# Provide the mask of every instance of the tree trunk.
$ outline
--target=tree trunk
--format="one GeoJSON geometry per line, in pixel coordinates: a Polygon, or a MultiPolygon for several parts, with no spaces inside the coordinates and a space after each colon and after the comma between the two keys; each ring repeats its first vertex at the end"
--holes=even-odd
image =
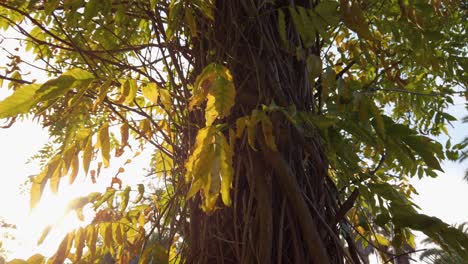
{"type": "MultiPolygon", "coordinates": [[[[191,225],[187,241],[188,263],[343,263],[346,254],[339,237],[335,216],[338,210],[335,186],[327,176],[328,164],[317,133],[299,130],[280,112],[271,114],[278,151],[273,151],[266,147],[261,135],[256,137],[256,150],[252,149],[243,137],[236,142],[234,164],[235,175],[232,194],[234,203],[232,207],[225,207],[219,203],[219,209],[210,215],[203,213],[197,200],[191,201],[191,225]]],[[[236,103],[228,121],[233,127],[237,118],[251,114],[252,110],[273,103],[282,107],[294,107],[299,111],[314,112],[314,83],[309,82],[305,65],[297,60],[293,54],[285,49],[277,29],[277,6],[289,6],[289,1],[275,5],[259,0],[217,0],[216,5],[214,31],[195,45],[200,52],[197,62],[200,69],[212,62],[224,64],[231,70],[236,86],[236,103]]],[[[319,55],[320,47],[316,46],[306,52],[319,55]]],[[[297,1],[300,5],[308,7],[308,1],[297,1]]],[[[299,43],[297,37],[291,36],[291,43],[299,43]]]]}

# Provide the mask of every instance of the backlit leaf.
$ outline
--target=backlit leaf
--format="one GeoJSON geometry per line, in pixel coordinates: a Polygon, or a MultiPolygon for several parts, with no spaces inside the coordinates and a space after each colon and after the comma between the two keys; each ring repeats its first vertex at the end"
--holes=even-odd
{"type": "Polygon", "coordinates": [[[83,169],[85,173],[85,175],[87,175],[89,168],[93,152],[92,137],[93,136],[89,136],[86,141],[83,152],[83,169]]]}
{"type": "Polygon", "coordinates": [[[101,127],[98,133],[98,144],[101,150],[102,159],[104,164],[104,167],[107,168],[109,167],[110,153],[110,143],[109,132],[108,127],[109,129],[109,124],[110,123],[106,122],[101,127]]]}
{"type": "Polygon", "coordinates": [[[149,83],[141,87],[142,93],[145,98],[154,104],[157,104],[159,96],[159,89],[156,83],[149,83]]]}
{"type": "Polygon", "coordinates": [[[128,204],[129,198],[129,194],[131,190],[132,189],[128,186],[127,186],[124,191],[122,191],[120,195],[121,199],[121,212],[124,212],[128,204]]]}
{"type": "Polygon", "coordinates": [[[17,90],[11,95],[2,101],[0,103],[0,119],[8,117],[11,117],[28,112],[34,105],[35,92],[41,87],[35,84],[31,85],[23,86],[17,90]]]}
{"type": "Polygon", "coordinates": [[[47,236],[50,232],[52,228],[52,225],[47,225],[43,230],[41,234],[41,235],[38,240],[37,245],[41,245],[47,236]]]}

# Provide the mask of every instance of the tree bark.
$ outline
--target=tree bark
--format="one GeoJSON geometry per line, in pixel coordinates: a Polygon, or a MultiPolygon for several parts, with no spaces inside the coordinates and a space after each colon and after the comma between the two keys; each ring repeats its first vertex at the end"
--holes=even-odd
{"type": "MultiPolygon", "coordinates": [[[[199,210],[199,201],[191,200],[191,226],[187,241],[188,263],[344,263],[345,251],[339,237],[338,225],[333,224],[338,210],[332,181],[328,179],[328,164],[317,133],[309,132],[307,137],[282,114],[274,112],[270,117],[273,123],[278,152],[266,147],[261,137],[257,135],[256,150],[252,149],[243,138],[237,141],[235,148],[233,196],[233,207],[225,207],[220,203],[220,208],[209,216],[199,210]]],[[[201,69],[209,63],[214,62],[226,65],[232,72],[236,88],[236,104],[227,122],[233,127],[237,118],[250,114],[253,110],[272,103],[285,108],[294,107],[299,111],[314,112],[314,83],[309,82],[305,65],[297,60],[293,54],[284,47],[277,29],[277,7],[288,6],[290,2],[271,4],[267,1],[237,0],[220,0],[216,2],[214,29],[196,44],[200,52],[197,64],[201,69]]],[[[307,51],[319,56],[320,47],[316,46],[307,51]]],[[[309,1],[294,1],[298,4],[308,7],[309,1]]],[[[299,41],[296,36],[291,35],[291,44],[299,41]]]]}

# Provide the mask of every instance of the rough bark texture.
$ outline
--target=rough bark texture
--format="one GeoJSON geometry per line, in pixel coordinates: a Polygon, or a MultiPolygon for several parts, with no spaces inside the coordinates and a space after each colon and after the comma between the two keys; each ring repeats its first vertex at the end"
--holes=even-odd
{"type": "MultiPolygon", "coordinates": [[[[339,237],[335,216],[338,211],[333,183],[328,178],[327,171],[328,165],[318,135],[310,131],[300,131],[283,114],[275,113],[270,116],[273,123],[278,152],[270,150],[263,141],[261,136],[257,137],[257,150],[252,149],[244,137],[236,143],[234,166],[236,172],[233,189],[234,205],[229,208],[222,206],[211,215],[206,215],[198,208],[199,201],[191,201],[191,224],[188,240],[188,263],[343,263],[346,254],[339,237]]],[[[263,1],[239,0],[220,0],[216,3],[214,31],[207,34],[205,39],[200,39],[196,46],[202,55],[197,59],[200,69],[211,62],[226,64],[233,74],[237,91],[236,104],[228,122],[233,125],[236,119],[273,102],[282,107],[294,107],[301,111],[314,111],[314,84],[308,81],[306,67],[285,49],[278,34],[276,6],[263,1]]],[[[307,52],[319,55],[320,48],[318,44],[307,52]]],[[[290,36],[292,44],[298,41],[296,36],[290,36]]],[[[310,1],[295,1],[304,6],[310,1]]],[[[284,7],[290,3],[284,1],[284,7]]]]}

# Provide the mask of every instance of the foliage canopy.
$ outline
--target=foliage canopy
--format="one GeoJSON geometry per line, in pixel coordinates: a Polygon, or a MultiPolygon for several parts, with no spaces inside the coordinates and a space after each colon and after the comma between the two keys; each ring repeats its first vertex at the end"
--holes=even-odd
{"type": "MultiPolygon", "coordinates": [[[[145,182],[132,189],[118,176],[125,168],[119,168],[106,191],[78,198],[69,205],[82,218],[84,208],[91,205],[97,215],[88,226],[69,233],[46,263],[62,263],[67,259],[79,263],[91,263],[109,256],[121,264],[137,258],[142,263],[210,263],[216,262],[252,263],[260,260],[299,263],[361,263],[364,248],[375,248],[385,262],[401,257],[415,249],[413,230],[422,231],[441,246],[468,259],[468,236],[435,218],[419,213],[411,198],[417,192],[409,182],[410,177],[436,177],[443,159],[457,160],[462,145],[447,142],[445,146],[431,138],[447,131],[446,126],[457,119],[446,112],[456,96],[467,94],[466,7],[461,2],[448,0],[334,1],[244,1],[178,0],[120,1],[80,0],[24,1],[0,0],[0,29],[17,31],[24,36],[20,47],[36,55],[37,69],[50,77],[42,85],[30,79],[21,69],[25,62],[17,52],[11,50],[4,76],[13,94],[0,103],[0,116],[11,125],[19,118],[34,117],[49,131],[53,144],[42,151],[43,170],[31,181],[31,207],[37,205],[46,185],[55,193],[65,176],[72,184],[80,172],[95,181],[103,167],[107,168],[124,153],[152,149],[154,154],[149,168],[154,190],[145,182]]],[[[13,263],[43,263],[47,258],[36,254],[26,261],[13,263]]]]}

